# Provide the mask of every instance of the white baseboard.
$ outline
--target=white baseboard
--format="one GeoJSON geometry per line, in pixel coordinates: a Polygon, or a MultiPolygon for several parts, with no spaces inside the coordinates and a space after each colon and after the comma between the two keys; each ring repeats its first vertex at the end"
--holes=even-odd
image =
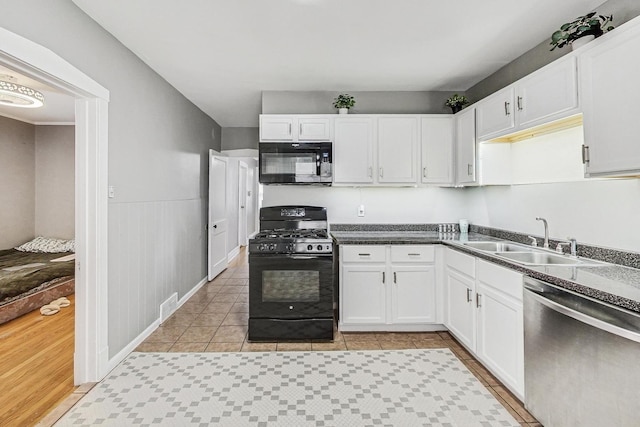
{"type": "MultiPolygon", "coordinates": [[[[126,346],[112,358],[108,360],[107,367],[107,374],[112,370],[133,351],[160,326],[161,322],[160,316],[140,334],[136,337],[126,346]]],[[[203,286],[208,282],[206,276],[178,301],[177,308],[179,308],[203,286]]]]}
{"type": "Polygon", "coordinates": [[[237,246],[229,252],[227,258],[227,262],[230,263],[239,255],[240,251],[240,246],[237,246]]]}

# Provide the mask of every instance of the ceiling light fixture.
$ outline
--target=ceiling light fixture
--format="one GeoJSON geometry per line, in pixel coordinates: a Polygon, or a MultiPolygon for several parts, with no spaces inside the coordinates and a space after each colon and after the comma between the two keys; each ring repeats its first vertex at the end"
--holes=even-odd
{"type": "Polygon", "coordinates": [[[0,105],[24,108],[37,108],[44,105],[44,97],[42,93],[26,86],[25,86],[11,82],[0,80],[0,105]]]}

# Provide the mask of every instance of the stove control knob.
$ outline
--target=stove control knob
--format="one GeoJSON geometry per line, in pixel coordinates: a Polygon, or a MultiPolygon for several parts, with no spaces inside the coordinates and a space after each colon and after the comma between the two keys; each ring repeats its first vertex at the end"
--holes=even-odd
{"type": "Polygon", "coordinates": [[[317,245],[317,250],[320,251],[322,250],[322,245],[317,245]]]}
{"type": "Polygon", "coordinates": [[[313,249],[313,245],[308,245],[307,248],[308,251],[312,251],[313,249]]]}
{"type": "Polygon", "coordinates": [[[289,310],[293,310],[294,308],[294,306],[289,306],[289,310]]]}
{"type": "Polygon", "coordinates": [[[260,244],[258,248],[261,252],[262,251],[266,250],[266,245],[264,244],[260,244]]]}
{"type": "Polygon", "coordinates": [[[268,250],[273,250],[271,251],[275,250],[276,246],[275,244],[270,244],[268,248],[270,249],[268,250]]]}

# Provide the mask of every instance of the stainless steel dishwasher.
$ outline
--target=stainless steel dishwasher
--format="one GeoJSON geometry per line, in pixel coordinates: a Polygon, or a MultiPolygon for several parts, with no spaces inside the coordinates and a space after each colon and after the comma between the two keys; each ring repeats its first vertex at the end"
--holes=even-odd
{"type": "Polygon", "coordinates": [[[640,315],[525,276],[524,283],[525,376],[525,406],[545,427],[594,426],[640,426],[640,315]]]}

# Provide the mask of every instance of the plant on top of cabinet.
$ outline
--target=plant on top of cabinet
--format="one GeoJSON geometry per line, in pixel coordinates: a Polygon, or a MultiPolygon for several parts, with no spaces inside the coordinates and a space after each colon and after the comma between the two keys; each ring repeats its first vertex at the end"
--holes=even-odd
{"type": "Polygon", "coordinates": [[[454,114],[462,110],[463,106],[469,103],[468,99],[464,95],[460,95],[456,93],[447,99],[445,105],[451,108],[453,114],[454,114]]]}
{"type": "Polygon", "coordinates": [[[606,32],[615,28],[611,25],[607,26],[613,20],[613,15],[597,15],[597,12],[592,12],[586,15],[578,17],[573,21],[562,25],[559,29],[552,34],[550,43],[553,47],[549,50],[553,51],[556,48],[561,48],[583,37],[590,36],[594,38],[600,37],[606,32]]]}
{"type": "Polygon", "coordinates": [[[334,98],[333,106],[339,110],[339,114],[347,114],[349,109],[354,106],[356,102],[354,97],[347,94],[339,94],[338,97],[334,98]]]}

